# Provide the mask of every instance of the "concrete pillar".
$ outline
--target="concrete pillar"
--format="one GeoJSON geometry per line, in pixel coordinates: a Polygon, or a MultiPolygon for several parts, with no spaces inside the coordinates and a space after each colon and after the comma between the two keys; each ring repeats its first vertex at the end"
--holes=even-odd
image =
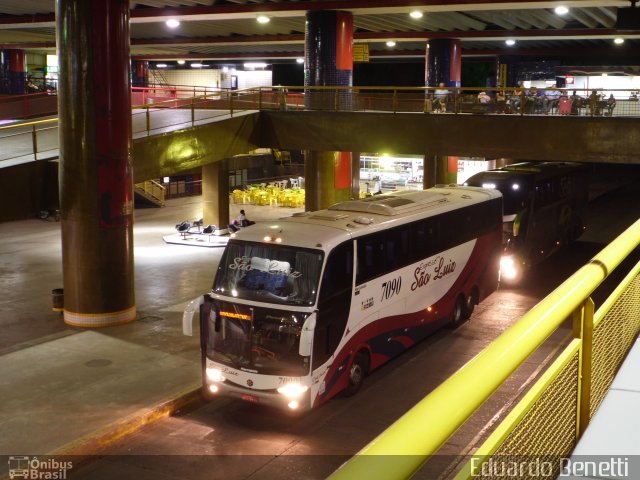
{"type": "Polygon", "coordinates": [[[323,209],[337,202],[348,200],[352,198],[351,177],[351,154],[347,152],[329,152],[305,151],[305,210],[312,211],[323,209]]]}
{"type": "MultiPolygon", "coordinates": [[[[326,11],[313,11],[306,14],[305,45],[305,86],[352,86],[353,66],[353,15],[348,12],[326,11]]],[[[352,156],[350,152],[316,152],[306,151],[305,156],[305,210],[319,210],[339,201],[353,198],[352,173],[352,156]]],[[[340,109],[349,110],[352,102],[350,92],[342,92],[336,97],[334,92],[322,92],[312,91],[304,97],[307,108],[340,109]]]]}
{"type": "Polygon", "coordinates": [[[57,0],[56,5],[56,29],[60,71],[58,95],[60,159],[60,181],[62,250],[64,289],[64,321],[71,325],[87,327],[109,326],[133,321],[136,317],[133,259],[133,181],[131,159],[131,117],[129,59],[129,0],[57,0]]]}
{"type": "Polygon", "coordinates": [[[423,189],[427,189],[435,186],[437,182],[438,156],[426,154],[423,161],[423,189]]]}
{"type": "Polygon", "coordinates": [[[438,184],[447,184],[456,183],[457,176],[457,157],[441,156],[428,154],[424,156],[423,167],[423,188],[425,189],[430,188],[438,184]],[[456,168],[452,168],[455,162],[456,168]]]}
{"type": "Polygon", "coordinates": [[[149,62],[146,60],[131,60],[132,86],[135,87],[148,87],[149,62]]]}
{"type": "Polygon", "coordinates": [[[461,87],[461,44],[459,40],[455,39],[433,39],[428,42],[426,47],[425,70],[425,86],[430,87],[435,87],[442,83],[449,87],[461,87]]]}
{"type": "Polygon", "coordinates": [[[229,206],[229,182],[227,160],[216,162],[202,166],[202,190],[203,218],[205,226],[211,224],[217,226],[220,234],[224,234],[228,233],[227,227],[230,223],[229,206]]]}
{"type": "Polygon", "coordinates": [[[26,82],[27,70],[26,55],[24,51],[20,50],[13,50],[10,49],[2,51],[1,59],[2,69],[2,75],[6,83],[2,88],[2,93],[14,95],[17,95],[26,93],[26,82]]]}

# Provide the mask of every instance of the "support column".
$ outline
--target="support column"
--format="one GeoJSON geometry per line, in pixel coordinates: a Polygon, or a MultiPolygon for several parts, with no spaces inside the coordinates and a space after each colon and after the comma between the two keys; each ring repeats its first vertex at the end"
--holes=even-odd
{"type": "Polygon", "coordinates": [[[438,161],[436,160],[440,157],[430,154],[425,154],[423,162],[423,189],[427,189],[432,187],[437,184],[437,171],[438,161]]]}
{"type": "Polygon", "coordinates": [[[307,211],[313,211],[323,209],[337,202],[348,200],[352,198],[351,177],[351,154],[347,152],[329,152],[305,151],[305,206],[307,211]]]}
{"type": "Polygon", "coordinates": [[[218,226],[216,233],[223,235],[228,233],[228,226],[230,222],[229,207],[229,180],[227,160],[216,162],[202,166],[202,190],[203,218],[205,226],[210,224],[218,226]]]}
{"type": "Polygon", "coordinates": [[[456,183],[457,177],[457,163],[458,157],[454,157],[434,155],[424,155],[423,168],[423,188],[425,189],[430,188],[438,184],[447,184],[456,183]],[[453,166],[455,163],[455,169],[453,166]]]}
{"type": "Polygon", "coordinates": [[[26,93],[26,70],[27,72],[26,56],[25,52],[20,50],[4,50],[2,53],[2,71],[5,78],[6,84],[3,88],[3,93],[17,95],[26,93]]]}
{"type": "Polygon", "coordinates": [[[135,87],[148,87],[149,62],[145,60],[131,60],[132,86],[135,87]]]}
{"type": "Polygon", "coordinates": [[[133,321],[136,317],[133,259],[133,181],[131,159],[131,117],[129,59],[129,0],[57,0],[56,5],[56,29],[60,71],[58,95],[60,159],[60,185],[63,275],[64,281],[64,321],[71,325],[87,327],[109,326],[133,321]]]}
{"type": "Polygon", "coordinates": [[[461,87],[461,44],[459,40],[455,39],[434,39],[427,42],[425,64],[425,86],[430,87],[435,87],[442,83],[449,87],[461,87]]]}
{"type": "MultiPolygon", "coordinates": [[[[326,11],[313,11],[306,14],[305,47],[305,86],[352,86],[353,64],[352,46],[353,42],[353,15],[348,12],[326,11]]],[[[305,209],[309,211],[325,208],[339,201],[347,200],[353,197],[352,178],[352,157],[350,152],[317,152],[305,151],[305,209]]],[[[327,95],[313,91],[305,99],[306,105],[311,108],[350,109],[351,97],[349,93],[341,93],[337,99],[334,91],[327,95]]]]}

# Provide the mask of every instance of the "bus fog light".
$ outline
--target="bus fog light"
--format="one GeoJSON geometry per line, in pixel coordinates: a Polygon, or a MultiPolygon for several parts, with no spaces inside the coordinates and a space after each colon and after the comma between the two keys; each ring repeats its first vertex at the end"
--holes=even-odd
{"type": "Polygon", "coordinates": [[[506,257],[502,257],[500,261],[500,273],[501,277],[509,280],[514,279],[518,276],[518,271],[517,264],[511,256],[506,257]]]}
{"type": "Polygon", "coordinates": [[[218,393],[219,389],[218,385],[214,384],[213,384],[209,386],[209,389],[212,394],[218,393]]]}
{"type": "Polygon", "coordinates": [[[309,387],[302,385],[298,383],[290,383],[286,385],[277,389],[278,392],[288,398],[293,399],[299,398],[301,395],[307,391],[309,387]]]}
{"type": "Polygon", "coordinates": [[[288,407],[293,410],[297,409],[299,405],[298,401],[297,400],[293,400],[288,403],[288,407]]]}
{"type": "Polygon", "coordinates": [[[206,374],[209,380],[210,380],[214,382],[221,382],[225,381],[225,378],[220,370],[216,368],[207,368],[206,370],[206,374]]]}

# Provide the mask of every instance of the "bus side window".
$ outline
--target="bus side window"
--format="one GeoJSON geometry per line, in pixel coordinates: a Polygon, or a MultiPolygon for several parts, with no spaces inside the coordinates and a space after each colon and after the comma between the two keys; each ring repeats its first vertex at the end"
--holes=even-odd
{"type": "Polygon", "coordinates": [[[353,270],[353,241],[348,241],[333,249],[327,260],[323,275],[319,294],[317,323],[314,334],[313,363],[315,369],[327,361],[334,352],[343,336],[349,316],[352,294],[353,270]]]}

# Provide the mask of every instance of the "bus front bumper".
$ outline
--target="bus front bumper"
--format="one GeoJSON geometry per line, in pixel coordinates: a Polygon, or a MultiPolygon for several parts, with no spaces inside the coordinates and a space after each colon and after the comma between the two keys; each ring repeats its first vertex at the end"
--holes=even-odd
{"type": "Polygon", "coordinates": [[[215,382],[208,379],[202,389],[208,398],[225,397],[239,399],[248,402],[276,408],[287,411],[307,411],[311,409],[309,389],[297,396],[288,396],[275,391],[269,391],[257,390],[240,386],[227,381],[221,382],[215,382]]]}

